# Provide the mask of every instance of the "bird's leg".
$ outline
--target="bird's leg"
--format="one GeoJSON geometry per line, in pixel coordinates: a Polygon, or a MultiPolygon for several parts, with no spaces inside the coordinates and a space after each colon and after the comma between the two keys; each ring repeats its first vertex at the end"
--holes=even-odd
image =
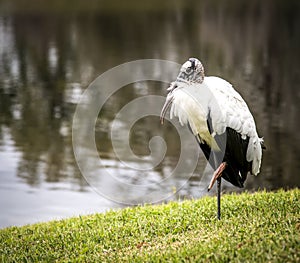
{"type": "Polygon", "coordinates": [[[218,177],[217,180],[217,217],[219,221],[221,217],[221,177],[218,177]]]}
{"type": "Polygon", "coordinates": [[[208,187],[208,191],[210,191],[210,190],[213,186],[216,180],[222,176],[222,173],[226,167],[226,162],[222,162],[216,170],[213,175],[209,185],[208,187]]]}

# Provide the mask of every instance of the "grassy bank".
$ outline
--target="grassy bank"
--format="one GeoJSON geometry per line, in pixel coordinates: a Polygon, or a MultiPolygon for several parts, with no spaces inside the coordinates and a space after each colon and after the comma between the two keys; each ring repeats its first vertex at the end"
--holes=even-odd
{"type": "Polygon", "coordinates": [[[254,194],[224,195],[222,199],[222,213],[223,219],[216,221],[216,199],[209,197],[193,201],[174,202],[164,205],[129,208],[111,212],[52,222],[21,227],[13,227],[0,230],[0,262],[46,261],[104,262],[134,261],[141,262],[181,261],[254,262],[300,262],[300,189],[291,191],[261,192],[254,194]]]}

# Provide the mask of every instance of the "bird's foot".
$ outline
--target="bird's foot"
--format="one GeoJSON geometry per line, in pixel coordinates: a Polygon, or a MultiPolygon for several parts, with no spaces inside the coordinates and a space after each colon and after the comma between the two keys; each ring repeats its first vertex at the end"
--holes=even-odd
{"type": "Polygon", "coordinates": [[[208,187],[208,191],[210,191],[214,184],[217,179],[222,176],[222,173],[226,167],[227,163],[226,165],[226,162],[222,162],[218,168],[216,170],[213,175],[209,185],[208,187]]]}

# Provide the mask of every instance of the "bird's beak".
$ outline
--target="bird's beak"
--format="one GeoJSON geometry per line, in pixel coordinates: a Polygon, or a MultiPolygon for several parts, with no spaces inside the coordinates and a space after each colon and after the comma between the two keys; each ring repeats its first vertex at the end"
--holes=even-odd
{"type": "Polygon", "coordinates": [[[162,125],[164,122],[164,118],[167,111],[173,100],[173,94],[169,93],[167,97],[164,105],[161,112],[160,117],[160,121],[162,125]]]}

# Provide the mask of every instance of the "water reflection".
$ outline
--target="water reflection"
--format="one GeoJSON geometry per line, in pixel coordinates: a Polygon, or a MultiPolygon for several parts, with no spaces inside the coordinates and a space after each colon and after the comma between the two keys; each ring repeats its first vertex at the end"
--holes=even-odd
{"type": "MultiPolygon", "coordinates": [[[[95,197],[78,169],[74,159],[71,141],[72,117],[80,95],[95,77],[114,66],[132,60],[146,58],[166,59],[181,63],[191,56],[199,57],[205,66],[208,75],[218,75],[231,81],[246,99],[256,119],[259,133],[264,136],[267,147],[264,157],[261,175],[255,178],[250,177],[246,185],[248,189],[288,187],[299,187],[299,168],[300,141],[296,131],[300,129],[298,120],[300,91],[297,85],[300,80],[299,49],[300,37],[299,30],[300,22],[298,1],[231,1],[231,5],[217,1],[204,1],[194,2],[178,1],[177,5],[168,2],[160,7],[129,4],[125,7],[95,4],[89,8],[84,4],[79,4],[68,11],[65,4],[44,6],[33,1],[33,5],[15,5],[6,1],[0,1],[0,71],[0,140],[1,210],[0,225],[31,222],[31,219],[15,220],[15,213],[24,218],[28,211],[39,218],[33,210],[47,205],[47,201],[33,205],[35,197],[24,198],[30,196],[52,196],[64,196],[65,200],[73,199],[78,205],[78,212],[95,197]],[[9,199],[15,201],[7,206],[9,199]]],[[[165,161],[153,171],[143,174],[136,174],[132,171],[124,171],[115,157],[109,137],[109,126],[115,115],[128,101],[146,94],[165,95],[166,84],[148,82],[127,86],[111,97],[100,114],[95,128],[96,141],[101,147],[100,156],[105,157],[108,167],[123,180],[139,184],[148,180],[154,181],[164,177],[176,164],[180,150],[177,133],[171,125],[160,127],[157,118],[149,117],[137,123],[133,130],[131,145],[134,152],[142,156],[148,155],[148,141],[154,135],[163,134],[168,145],[168,149],[165,161]]],[[[195,175],[178,195],[198,198],[204,193],[199,190],[199,181],[195,175]]],[[[116,206],[103,199],[96,199],[100,202],[90,208],[116,206]]],[[[176,187],[182,178],[177,178],[169,188],[176,187]]],[[[200,158],[198,173],[204,167],[200,158]]],[[[47,214],[50,218],[53,210],[49,209],[47,214]]],[[[54,215],[68,215],[62,211],[54,215]]],[[[91,156],[92,163],[98,156],[91,156]]],[[[60,207],[58,200],[53,206],[60,207]]],[[[68,202],[63,205],[73,206],[68,202]]]]}

